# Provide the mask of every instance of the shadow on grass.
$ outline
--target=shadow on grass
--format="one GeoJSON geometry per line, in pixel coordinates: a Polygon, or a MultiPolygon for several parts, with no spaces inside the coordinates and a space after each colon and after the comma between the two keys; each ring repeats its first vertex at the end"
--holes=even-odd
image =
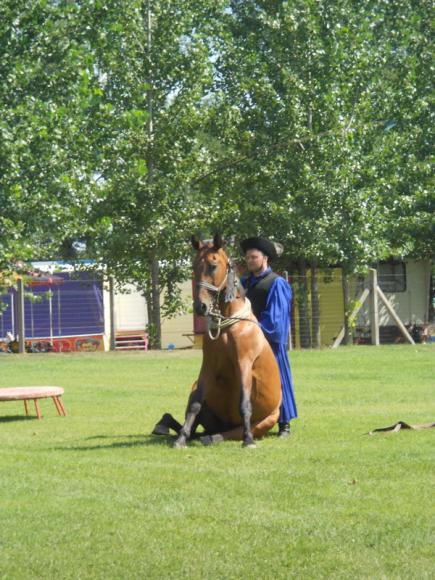
{"type": "Polygon", "coordinates": [[[76,451],[95,451],[107,449],[127,448],[152,446],[171,447],[175,440],[175,436],[136,435],[124,436],[104,436],[95,436],[87,438],[86,440],[111,440],[111,443],[107,443],[91,445],[81,445],[65,447],[56,447],[57,450],[76,451]],[[124,439],[121,441],[113,441],[113,439],[124,439]]]}
{"type": "MultiPolygon", "coordinates": [[[[122,449],[138,447],[166,447],[171,448],[176,440],[177,435],[151,435],[137,434],[135,435],[123,435],[119,436],[113,435],[98,435],[86,438],[85,441],[95,441],[96,445],[80,445],[65,447],[56,447],[57,450],[74,451],[97,451],[107,449],[122,449]],[[98,444],[97,441],[104,441],[109,439],[111,443],[102,443],[98,444]],[[114,441],[114,439],[122,439],[122,441],[114,441]]],[[[189,441],[189,446],[203,446],[198,439],[204,433],[199,433],[189,441]]],[[[277,433],[267,433],[263,439],[273,438],[277,438],[277,433]]]]}
{"type": "Polygon", "coordinates": [[[9,415],[11,416],[6,416],[0,417],[0,423],[5,423],[19,421],[26,421],[37,420],[36,416],[15,415],[9,415]]]}

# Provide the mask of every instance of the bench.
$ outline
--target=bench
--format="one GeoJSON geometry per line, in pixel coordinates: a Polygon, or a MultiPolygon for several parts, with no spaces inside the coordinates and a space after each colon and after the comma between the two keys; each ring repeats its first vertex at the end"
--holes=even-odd
{"type": "Polygon", "coordinates": [[[47,398],[52,398],[59,416],[66,416],[66,410],[61,400],[64,390],[62,387],[54,386],[36,386],[32,387],[14,387],[0,388],[0,402],[23,400],[26,416],[29,416],[28,400],[33,400],[34,402],[37,418],[41,420],[42,416],[41,411],[39,406],[38,399],[47,398]]]}

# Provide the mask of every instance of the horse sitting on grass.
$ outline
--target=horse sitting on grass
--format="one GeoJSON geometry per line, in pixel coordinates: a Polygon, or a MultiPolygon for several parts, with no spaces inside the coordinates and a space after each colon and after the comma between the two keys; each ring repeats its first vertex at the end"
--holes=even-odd
{"type": "Polygon", "coordinates": [[[202,364],[198,379],[195,383],[189,397],[184,424],[180,424],[169,414],[165,414],[155,427],[153,433],[168,435],[171,428],[178,434],[174,448],[185,448],[189,439],[194,435],[198,426],[202,426],[206,432],[200,438],[205,445],[226,440],[243,440],[243,447],[255,447],[254,438],[260,438],[274,426],[278,420],[281,401],[281,387],[279,371],[274,354],[261,329],[251,309],[250,303],[239,284],[232,263],[223,248],[223,240],[216,234],[212,242],[202,242],[193,235],[192,244],[196,252],[193,265],[195,283],[194,309],[197,314],[208,318],[209,330],[204,336],[202,364]]]}

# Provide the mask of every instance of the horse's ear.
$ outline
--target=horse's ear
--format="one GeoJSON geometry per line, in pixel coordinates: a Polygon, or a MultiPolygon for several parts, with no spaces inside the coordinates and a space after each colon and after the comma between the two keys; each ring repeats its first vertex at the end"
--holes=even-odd
{"type": "Polygon", "coordinates": [[[201,242],[197,236],[196,235],[192,235],[191,238],[191,243],[194,249],[198,251],[201,247],[201,242]]]}
{"type": "Polygon", "coordinates": [[[216,251],[223,247],[223,240],[221,234],[217,233],[216,233],[213,240],[213,249],[216,251]]]}
{"type": "Polygon", "coordinates": [[[237,239],[235,234],[234,234],[229,237],[226,238],[226,244],[231,247],[235,248],[237,244],[237,239]]]}

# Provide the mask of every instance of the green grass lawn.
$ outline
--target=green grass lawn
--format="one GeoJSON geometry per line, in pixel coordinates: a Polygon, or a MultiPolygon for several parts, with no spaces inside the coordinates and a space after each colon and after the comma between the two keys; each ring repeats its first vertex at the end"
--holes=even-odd
{"type": "Polygon", "coordinates": [[[433,543],[434,430],[368,436],[367,431],[403,420],[414,424],[435,421],[435,348],[431,346],[398,346],[358,347],[291,353],[300,419],[294,422],[292,438],[281,440],[271,433],[253,449],[243,449],[237,441],[206,448],[194,441],[187,450],[172,450],[167,439],[148,435],[164,410],[181,419],[190,387],[200,367],[200,351],[56,355],[1,355],[0,360],[0,386],[62,385],[68,417],[58,417],[52,400],[41,400],[44,420],[24,419],[22,402],[0,403],[0,578],[83,579],[155,579],[180,578],[209,579],[364,578],[435,578],[433,543]]]}

